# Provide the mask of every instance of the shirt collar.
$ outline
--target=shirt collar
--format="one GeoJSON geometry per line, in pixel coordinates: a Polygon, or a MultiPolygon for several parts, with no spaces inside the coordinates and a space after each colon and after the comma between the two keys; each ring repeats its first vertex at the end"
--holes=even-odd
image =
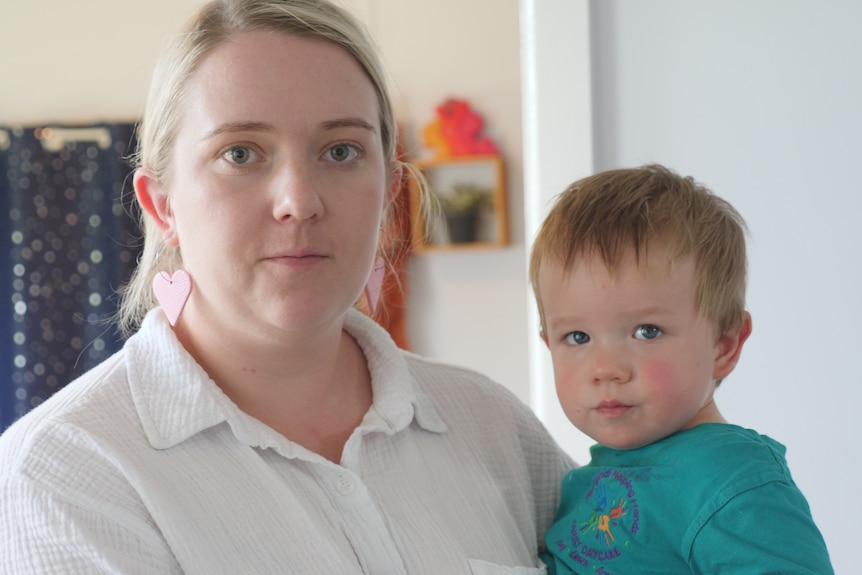
{"type": "Polygon", "coordinates": [[[358,343],[366,356],[368,368],[371,375],[374,398],[372,409],[376,411],[385,422],[391,434],[406,428],[414,418],[419,426],[428,431],[440,433],[446,432],[447,428],[430,399],[418,386],[409,368],[405,353],[396,346],[389,333],[368,317],[353,308],[347,315],[344,328],[358,343]]]}
{"type": "MultiPolygon", "coordinates": [[[[179,444],[200,432],[226,422],[237,438],[248,445],[264,448],[273,447],[287,455],[296,454],[296,447],[272,429],[241,411],[210,378],[178,341],[165,316],[158,308],[146,315],[139,331],[125,343],[125,349],[130,389],[143,429],[151,445],[157,449],[166,449],[179,444]]],[[[398,349],[387,332],[372,320],[357,310],[349,310],[344,328],[359,344],[366,356],[373,387],[373,405],[359,429],[367,432],[380,431],[391,435],[404,429],[414,421],[428,432],[443,433],[448,429],[430,400],[415,383],[402,350],[398,349]]]]}

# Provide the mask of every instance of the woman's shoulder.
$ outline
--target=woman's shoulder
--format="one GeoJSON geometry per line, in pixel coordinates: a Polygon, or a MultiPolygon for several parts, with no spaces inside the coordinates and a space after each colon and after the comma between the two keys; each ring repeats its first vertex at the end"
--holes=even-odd
{"type": "Polygon", "coordinates": [[[470,368],[422,356],[405,351],[404,356],[409,371],[420,389],[436,402],[441,401],[448,405],[461,405],[471,409],[481,405],[482,410],[504,411],[509,412],[515,411],[519,413],[525,410],[532,415],[532,411],[521,401],[513,391],[486,375],[470,368]]]}
{"type": "Polygon", "coordinates": [[[516,450],[516,445],[520,445],[522,452],[528,456],[546,457],[550,452],[567,469],[573,465],[570,459],[564,454],[531,408],[513,392],[500,383],[472,369],[407,353],[405,357],[408,367],[419,390],[433,403],[441,418],[448,425],[470,433],[489,436],[489,441],[505,443],[512,450],[516,450]]]}
{"type": "Polygon", "coordinates": [[[368,358],[372,376],[388,380],[398,380],[399,387],[405,385],[405,380],[430,399],[442,415],[471,414],[474,419],[499,417],[503,415],[533,418],[532,411],[509,389],[476,370],[431,358],[398,348],[387,332],[371,319],[355,310],[348,314],[346,324],[348,331],[357,341],[368,358]]]}

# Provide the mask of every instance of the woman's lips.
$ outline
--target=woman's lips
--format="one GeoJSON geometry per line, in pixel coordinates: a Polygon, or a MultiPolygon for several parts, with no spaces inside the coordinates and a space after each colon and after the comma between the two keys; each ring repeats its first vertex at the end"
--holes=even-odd
{"type": "Polygon", "coordinates": [[[306,254],[283,254],[267,258],[268,261],[285,267],[301,269],[311,267],[328,258],[322,255],[311,253],[306,254]]]}

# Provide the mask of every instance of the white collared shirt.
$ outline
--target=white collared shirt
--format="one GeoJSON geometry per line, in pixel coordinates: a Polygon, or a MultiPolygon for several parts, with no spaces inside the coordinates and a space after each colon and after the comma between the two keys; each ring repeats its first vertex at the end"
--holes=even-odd
{"type": "MultiPolygon", "coordinates": [[[[180,345],[160,310],[154,310],[120,352],[72,383],[9,428],[0,438],[0,573],[66,574],[103,573],[271,574],[286,573],[460,574],[496,572],[494,566],[537,567],[537,547],[555,514],[561,478],[572,465],[526,406],[501,386],[473,372],[437,363],[399,350],[382,328],[358,312],[350,311],[345,327],[365,351],[373,387],[373,406],[346,443],[340,465],[311,452],[239,410],[180,345]]],[[[509,570],[504,573],[533,573],[539,570],[509,570]]]]}

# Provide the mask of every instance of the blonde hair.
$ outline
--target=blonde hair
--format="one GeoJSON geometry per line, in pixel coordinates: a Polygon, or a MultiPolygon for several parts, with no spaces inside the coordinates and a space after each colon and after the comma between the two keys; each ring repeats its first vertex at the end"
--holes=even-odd
{"type": "Polygon", "coordinates": [[[660,243],[669,249],[672,260],[693,256],[695,262],[697,310],[716,326],[719,335],[739,326],[744,316],[747,267],[745,237],[746,227],[742,217],[731,205],[689,177],[683,177],[661,165],[654,164],[635,168],[605,171],[575,182],[560,194],[540,229],[532,249],[529,274],[539,310],[542,331],[547,330],[540,296],[538,277],[542,263],[551,260],[570,270],[578,257],[598,255],[611,272],[615,270],[627,250],[634,249],[637,261],[641,262],[650,245],[660,243]]]}
{"type": "MultiPolygon", "coordinates": [[[[165,47],[155,67],[145,109],[139,129],[138,149],[133,159],[136,167],[149,169],[158,181],[164,183],[169,177],[171,156],[181,118],[185,94],[189,79],[206,56],[238,33],[255,30],[274,31],[332,42],[342,48],[360,64],[372,83],[378,99],[384,159],[394,172],[399,167],[412,174],[412,168],[398,161],[397,142],[397,127],[391,100],[385,84],[383,69],[371,39],[358,21],[345,10],[325,0],[213,0],[202,8],[181,33],[174,37],[165,47]]],[[[139,216],[144,236],[144,247],[137,267],[128,285],[122,289],[117,323],[126,336],[135,331],[148,311],[157,305],[151,284],[155,274],[161,271],[172,272],[182,267],[181,249],[166,246],[155,222],[144,213],[139,216]]]]}

